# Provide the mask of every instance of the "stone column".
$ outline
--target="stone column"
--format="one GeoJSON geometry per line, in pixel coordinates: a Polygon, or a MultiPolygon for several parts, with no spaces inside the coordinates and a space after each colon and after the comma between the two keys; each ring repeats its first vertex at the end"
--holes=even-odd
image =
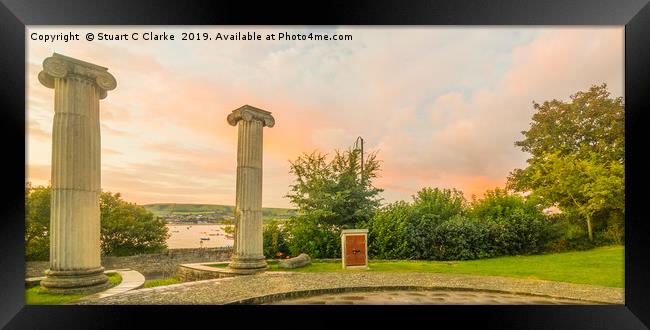
{"type": "Polygon", "coordinates": [[[116,86],[116,79],[103,67],[55,53],[43,61],[43,68],[38,77],[43,86],[54,89],[55,96],[52,141],[50,241],[50,267],[46,272],[46,278],[40,283],[43,289],[50,292],[77,293],[99,291],[108,285],[100,259],[100,218],[99,197],[101,189],[100,178],[100,141],[99,100],[105,98],[108,90],[113,90],[116,86]]]}
{"type": "Polygon", "coordinates": [[[234,126],[239,124],[238,133],[237,173],[236,186],[235,225],[235,237],[232,257],[229,267],[242,272],[254,272],[266,270],[267,266],[263,253],[262,244],[263,240],[262,227],[262,182],[263,126],[273,127],[275,122],[270,112],[247,105],[243,105],[228,115],[227,120],[230,125],[234,126]]]}

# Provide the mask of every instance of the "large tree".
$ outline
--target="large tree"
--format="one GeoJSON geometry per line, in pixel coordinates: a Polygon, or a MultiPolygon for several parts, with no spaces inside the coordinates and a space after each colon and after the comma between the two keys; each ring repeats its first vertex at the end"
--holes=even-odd
{"type": "Polygon", "coordinates": [[[340,256],[340,229],[353,228],[358,224],[368,222],[379,207],[381,199],[377,196],[382,190],[374,187],[372,181],[381,167],[375,153],[365,155],[362,171],[359,150],[351,149],[342,152],[336,151],[333,158],[328,162],[327,156],[318,152],[302,155],[290,163],[290,173],[296,177],[287,196],[298,209],[298,214],[286,223],[289,252],[293,255],[305,253],[318,258],[331,258],[340,256]]]}
{"type": "Polygon", "coordinates": [[[598,216],[604,220],[622,223],[624,212],[624,106],[622,97],[612,98],[604,84],[572,95],[569,102],[555,100],[547,101],[542,104],[534,103],[535,113],[529,130],[521,132],[525,138],[514,143],[524,151],[530,153],[531,157],[527,160],[528,166],[523,169],[515,169],[508,178],[508,188],[518,191],[529,191],[547,206],[557,205],[567,214],[577,216],[585,221],[589,238],[593,239],[593,217],[598,216]]]}
{"type": "Polygon", "coordinates": [[[309,215],[320,223],[352,228],[356,223],[366,221],[371,218],[374,212],[380,205],[380,199],[377,195],[383,190],[373,186],[372,180],[377,176],[380,166],[375,153],[370,153],[364,156],[363,172],[361,169],[360,152],[356,149],[350,149],[344,152],[335,151],[332,161],[327,161],[327,156],[318,152],[302,155],[290,163],[290,173],[295,176],[295,180],[287,196],[294,205],[298,208],[298,212],[303,215],[309,215]]]}

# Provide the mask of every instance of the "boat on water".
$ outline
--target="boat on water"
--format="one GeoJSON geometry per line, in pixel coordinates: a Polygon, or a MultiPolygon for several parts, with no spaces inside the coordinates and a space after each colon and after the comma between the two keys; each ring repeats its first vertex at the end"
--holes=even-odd
{"type": "Polygon", "coordinates": [[[210,238],[208,237],[201,237],[200,239],[201,241],[206,240],[210,240],[210,238]]]}

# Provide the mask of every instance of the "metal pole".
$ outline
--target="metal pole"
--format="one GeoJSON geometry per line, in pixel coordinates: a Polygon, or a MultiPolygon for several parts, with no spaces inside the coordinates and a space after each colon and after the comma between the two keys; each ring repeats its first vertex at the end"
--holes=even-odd
{"type": "Polygon", "coordinates": [[[361,179],[361,183],[363,183],[363,176],[364,160],[363,158],[364,150],[363,148],[364,142],[363,138],[360,135],[355,142],[355,148],[358,148],[360,141],[360,147],[361,155],[360,159],[361,179]]]}

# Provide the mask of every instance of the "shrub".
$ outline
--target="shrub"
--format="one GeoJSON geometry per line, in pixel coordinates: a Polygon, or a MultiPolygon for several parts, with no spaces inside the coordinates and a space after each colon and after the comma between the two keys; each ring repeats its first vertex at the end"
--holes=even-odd
{"type": "Polygon", "coordinates": [[[306,253],[313,258],[338,258],[341,256],[340,229],[333,225],[321,223],[310,217],[305,215],[301,215],[291,219],[286,223],[288,235],[287,240],[287,245],[290,255],[297,256],[302,253],[306,253]]]}
{"type": "Polygon", "coordinates": [[[413,217],[414,211],[412,204],[400,201],[386,206],[376,213],[375,216],[365,225],[368,229],[368,252],[370,257],[382,259],[408,259],[412,258],[411,248],[408,244],[405,229],[410,218],[413,217]]]}
{"type": "Polygon", "coordinates": [[[498,224],[492,222],[480,223],[475,222],[463,217],[459,216],[438,226],[431,234],[431,242],[430,251],[428,255],[430,259],[443,260],[465,260],[490,257],[495,256],[499,254],[496,237],[499,232],[499,228],[498,224]]]}
{"type": "Polygon", "coordinates": [[[408,219],[407,223],[404,227],[404,235],[411,257],[417,259],[434,259],[433,252],[431,247],[434,243],[434,231],[438,226],[455,217],[460,216],[464,213],[464,208],[465,200],[462,192],[455,189],[449,189],[429,188],[427,187],[417,192],[413,199],[413,214],[408,219]]]}
{"type": "Polygon", "coordinates": [[[444,189],[425,187],[416,193],[413,197],[413,206],[416,217],[424,218],[426,223],[431,223],[434,227],[452,218],[464,214],[465,199],[461,191],[454,189],[444,189]]]}
{"type": "Polygon", "coordinates": [[[274,258],[287,255],[289,254],[289,250],[287,245],[285,229],[275,220],[274,220],[264,226],[263,231],[263,251],[266,258],[274,258]]]}
{"type": "Polygon", "coordinates": [[[510,194],[504,189],[497,188],[493,190],[488,190],[482,200],[474,200],[468,213],[471,219],[480,223],[492,223],[493,227],[498,228],[500,232],[494,235],[494,247],[499,255],[504,254],[508,255],[538,253],[546,249],[551,241],[557,238],[557,230],[553,226],[553,222],[543,214],[540,208],[535,201],[515,194],[510,194]]]}

